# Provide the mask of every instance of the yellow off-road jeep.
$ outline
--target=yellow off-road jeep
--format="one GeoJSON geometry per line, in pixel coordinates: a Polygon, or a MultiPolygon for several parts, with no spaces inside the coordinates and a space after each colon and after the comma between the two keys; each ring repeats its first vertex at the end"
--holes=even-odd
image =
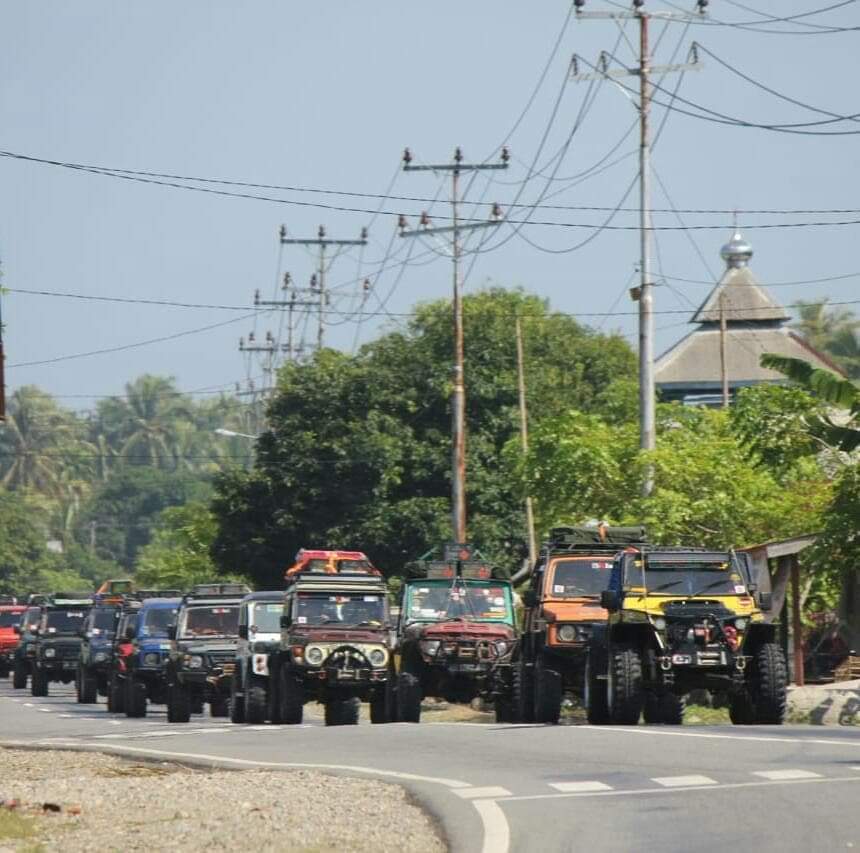
{"type": "Polygon", "coordinates": [[[642,546],[623,550],[614,560],[608,587],[601,595],[601,603],[609,613],[607,624],[594,633],[586,664],[585,697],[589,720],[594,723],[637,724],[642,713],[647,723],[680,724],[687,693],[702,689],[727,696],[733,724],[782,724],[785,715],[787,674],[784,656],[776,635],[776,625],[764,621],[763,611],[770,609],[770,593],[757,593],[743,558],[733,552],[642,546]]]}

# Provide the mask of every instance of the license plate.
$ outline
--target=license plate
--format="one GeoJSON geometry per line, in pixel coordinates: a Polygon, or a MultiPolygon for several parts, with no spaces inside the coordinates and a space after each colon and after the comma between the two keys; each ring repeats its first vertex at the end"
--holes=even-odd
{"type": "Polygon", "coordinates": [[[354,680],[356,674],[352,671],[346,670],[337,670],[337,678],[340,680],[354,680]]]}
{"type": "Polygon", "coordinates": [[[64,662],[63,663],[63,669],[72,669],[76,668],[76,662],[74,661],[66,661],[64,662]]]}

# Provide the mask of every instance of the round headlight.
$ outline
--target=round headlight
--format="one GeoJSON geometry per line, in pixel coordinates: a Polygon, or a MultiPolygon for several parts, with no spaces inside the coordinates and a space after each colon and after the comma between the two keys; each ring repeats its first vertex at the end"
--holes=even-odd
{"type": "Polygon", "coordinates": [[[576,630],[574,625],[564,624],[558,628],[557,635],[562,642],[574,642],[577,638],[576,630]]]}
{"type": "Polygon", "coordinates": [[[370,651],[368,655],[368,659],[372,667],[376,668],[380,668],[386,664],[388,655],[384,649],[377,648],[370,651]]]}
{"type": "Polygon", "coordinates": [[[188,655],[185,659],[186,665],[191,669],[198,669],[203,667],[203,658],[198,655],[188,655]]]}
{"type": "Polygon", "coordinates": [[[734,624],[735,628],[739,631],[743,631],[747,626],[748,620],[742,617],[735,619],[734,624]]]}
{"type": "Polygon", "coordinates": [[[666,626],[666,622],[665,618],[661,617],[656,617],[653,621],[654,627],[659,631],[665,630],[666,626]]]}
{"type": "Polygon", "coordinates": [[[56,655],[56,650],[53,648],[46,648],[44,651],[44,657],[49,658],[54,658],[56,655]]]}
{"type": "Polygon", "coordinates": [[[304,656],[307,663],[313,666],[318,666],[323,662],[325,655],[323,649],[317,646],[310,646],[306,648],[304,656]]]}
{"type": "Polygon", "coordinates": [[[94,656],[94,662],[98,663],[106,660],[108,655],[104,652],[97,652],[94,656]]]}
{"type": "Polygon", "coordinates": [[[437,640],[422,640],[420,643],[421,650],[428,656],[435,656],[440,648],[441,641],[437,640]]]}
{"type": "Polygon", "coordinates": [[[498,657],[504,656],[509,650],[509,646],[507,642],[503,641],[498,641],[494,644],[495,646],[495,650],[498,657]]]}
{"type": "Polygon", "coordinates": [[[156,653],[148,653],[144,655],[144,659],[143,661],[145,666],[158,666],[160,662],[160,656],[156,653]]]}

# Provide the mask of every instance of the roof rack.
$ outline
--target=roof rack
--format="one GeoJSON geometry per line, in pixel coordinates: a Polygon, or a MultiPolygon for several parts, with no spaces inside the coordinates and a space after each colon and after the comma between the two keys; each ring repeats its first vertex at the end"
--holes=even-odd
{"type": "Polygon", "coordinates": [[[151,598],[181,598],[185,593],[184,591],[176,589],[140,589],[135,595],[142,600],[145,600],[151,598]]]}
{"type": "Polygon", "coordinates": [[[102,583],[96,592],[97,595],[127,595],[134,592],[135,587],[132,579],[108,579],[102,583]]]}
{"type": "Polygon", "coordinates": [[[507,579],[504,568],[493,566],[478,550],[468,543],[446,543],[441,548],[442,559],[425,559],[432,554],[439,554],[441,549],[432,549],[419,559],[408,563],[405,567],[408,575],[412,577],[434,579],[452,579],[457,577],[476,580],[507,579]]]}
{"type": "Polygon", "coordinates": [[[16,596],[8,595],[0,595],[0,606],[14,606],[19,604],[18,600],[16,596]]]}
{"type": "Polygon", "coordinates": [[[92,592],[84,592],[57,591],[48,596],[45,603],[51,606],[88,606],[92,605],[94,597],[92,592]]]}
{"type": "Polygon", "coordinates": [[[297,576],[310,574],[325,575],[338,575],[342,574],[365,575],[381,577],[382,573],[372,565],[371,561],[364,552],[358,551],[318,549],[303,549],[298,550],[293,564],[285,573],[285,578],[288,583],[294,580],[297,576]]]}
{"type": "Polygon", "coordinates": [[[183,600],[226,598],[239,599],[251,592],[250,587],[243,583],[209,583],[207,584],[198,584],[192,587],[192,589],[183,596],[183,600]]]}
{"type": "Polygon", "coordinates": [[[288,591],[313,589],[341,591],[358,590],[364,590],[369,592],[368,587],[372,587],[380,592],[387,589],[384,578],[381,574],[360,573],[342,573],[333,574],[306,572],[292,576],[288,591]]]}
{"type": "Polygon", "coordinates": [[[544,545],[544,549],[552,552],[560,550],[568,551],[581,550],[619,550],[619,546],[645,544],[648,540],[646,525],[626,526],[621,527],[599,524],[595,526],[569,527],[557,527],[550,530],[549,538],[544,545]]]}

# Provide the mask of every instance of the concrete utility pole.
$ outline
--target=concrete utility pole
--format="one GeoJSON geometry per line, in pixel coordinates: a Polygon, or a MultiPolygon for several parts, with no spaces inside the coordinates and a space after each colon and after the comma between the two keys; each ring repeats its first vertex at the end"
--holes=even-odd
{"type": "Polygon", "coordinates": [[[410,149],[405,149],[403,157],[403,171],[426,171],[450,173],[452,178],[452,226],[430,227],[430,218],[426,212],[422,214],[419,229],[408,230],[406,218],[401,216],[399,222],[402,237],[451,235],[450,252],[453,270],[453,293],[452,304],[454,335],[454,351],[452,413],[452,527],[454,541],[461,544],[467,542],[466,529],[465,463],[466,455],[464,358],[464,343],[460,263],[461,251],[460,236],[462,232],[499,225],[501,220],[501,210],[494,204],[490,221],[462,223],[459,218],[459,178],[464,172],[507,169],[510,156],[506,148],[502,148],[501,163],[464,163],[461,149],[456,147],[453,163],[430,165],[413,165],[410,149]]]}
{"type": "MultiPolygon", "coordinates": [[[[326,238],[325,226],[319,225],[317,238],[288,238],[285,226],[281,226],[280,233],[280,241],[282,245],[294,245],[317,246],[319,250],[319,259],[315,285],[318,293],[318,327],[317,344],[319,349],[323,348],[324,336],[324,314],[328,299],[325,288],[327,268],[327,251],[329,247],[341,248],[351,246],[363,246],[367,244],[367,229],[363,227],[359,239],[349,240],[326,238]]],[[[332,259],[337,256],[337,251],[332,259]]]]}
{"type": "MultiPolygon", "coordinates": [[[[528,453],[528,423],[524,360],[524,349],[521,320],[518,314],[515,321],[516,329],[519,404],[520,416],[521,445],[524,456],[528,453]]],[[[528,493],[525,499],[528,542],[529,564],[532,570],[537,562],[537,552],[532,497],[528,493]]]]}
{"type": "MultiPolygon", "coordinates": [[[[651,181],[649,119],[651,96],[650,74],[697,70],[701,67],[693,44],[689,62],[682,64],[652,66],[648,36],[649,19],[691,20],[703,16],[709,0],[697,0],[698,15],[663,11],[649,12],[644,11],[644,0],[633,0],[631,11],[584,12],[585,0],[575,0],[577,17],[583,19],[636,19],[639,24],[639,55],[637,68],[610,68],[613,57],[601,52],[595,72],[579,74],[580,58],[573,56],[571,78],[576,81],[631,76],[639,76],[640,153],[639,160],[640,218],[640,286],[631,290],[631,297],[639,303],[639,372],[640,448],[646,452],[656,447],[654,356],[654,302],[651,269],[651,181]]],[[[653,491],[653,471],[648,469],[642,491],[647,496],[653,491]]]]}

